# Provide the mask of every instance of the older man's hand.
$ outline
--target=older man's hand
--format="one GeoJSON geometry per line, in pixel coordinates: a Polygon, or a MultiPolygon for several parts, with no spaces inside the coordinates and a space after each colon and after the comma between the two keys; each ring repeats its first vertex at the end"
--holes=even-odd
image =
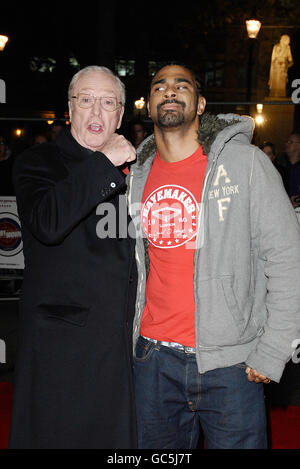
{"type": "Polygon", "coordinates": [[[101,149],[101,152],[105,154],[108,159],[116,166],[120,166],[126,163],[133,162],[136,158],[136,151],[132,144],[122,135],[115,133],[111,137],[105,144],[101,149]]]}
{"type": "Polygon", "coordinates": [[[248,366],[246,368],[246,373],[248,376],[248,380],[251,382],[255,381],[254,382],[258,383],[262,382],[262,383],[266,384],[270,383],[270,379],[256,371],[248,366]]]}

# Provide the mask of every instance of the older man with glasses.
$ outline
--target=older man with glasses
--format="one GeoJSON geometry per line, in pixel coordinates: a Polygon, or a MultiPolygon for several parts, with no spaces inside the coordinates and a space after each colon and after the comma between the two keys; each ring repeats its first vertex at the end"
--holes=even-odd
{"type": "Polygon", "coordinates": [[[10,448],[61,449],[136,448],[136,436],[132,377],[131,340],[136,288],[135,241],[121,236],[120,229],[106,237],[100,236],[98,226],[104,218],[105,208],[113,206],[118,220],[120,210],[127,225],[126,206],[123,202],[126,190],[125,175],[121,167],[135,159],[135,149],[123,136],[116,133],[121,124],[124,111],[125,97],[124,85],[111,71],[103,67],[92,66],[79,71],[73,78],[69,87],[69,107],[71,130],[63,130],[54,142],[33,147],[18,157],[14,171],[14,179],[23,234],[25,266],[21,311],[21,336],[15,382],[15,390],[10,442],[10,448]]]}

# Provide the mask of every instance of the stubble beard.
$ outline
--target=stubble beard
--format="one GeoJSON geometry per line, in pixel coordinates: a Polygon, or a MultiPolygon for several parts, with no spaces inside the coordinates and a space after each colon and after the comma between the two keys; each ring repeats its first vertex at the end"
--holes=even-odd
{"type": "Polygon", "coordinates": [[[189,115],[185,115],[184,111],[186,107],[185,102],[179,101],[175,99],[171,100],[167,100],[163,103],[159,104],[157,107],[157,123],[158,127],[165,129],[169,129],[179,127],[195,120],[197,116],[198,97],[195,102],[195,108],[194,113],[189,115]],[[165,111],[161,109],[163,105],[169,103],[173,102],[181,105],[182,109],[177,111],[169,110],[165,111]]]}
{"type": "Polygon", "coordinates": [[[184,102],[180,102],[174,99],[172,100],[167,100],[163,103],[159,104],[157,107],[157,114],[158,126],[162,128],[170,128],[177,127],[184,124],[185,122],[185,118],[184,114],[185,104],[184,102]],[[175,111],[171,110],[163,111],[161,108],[163,105],[168,103],[176,103],[181,105],[183,110],[179,111],[175,111]]]}
{"type": "Polygon", "coordinates": [[[158,123],[159,127],[166,128],[170,128],[177,127],[183,125],[185,121],[184,115],[181,111],[181,113],[177,113],[173,111],[168,111],[163,113],[159,112],[158,115],[158,123]]]}

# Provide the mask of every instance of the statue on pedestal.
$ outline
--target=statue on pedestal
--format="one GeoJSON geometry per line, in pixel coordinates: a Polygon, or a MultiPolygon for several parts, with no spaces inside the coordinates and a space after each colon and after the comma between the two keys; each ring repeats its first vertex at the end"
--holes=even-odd
{"type": "Polygon", "coordinates": [[[269,96],[282,98],[286,97],[286,86],[288,79],[288,68],[293,65],[293,60],[290,47],[290,37],[287,35],[281,35],[280,42],[274,45],[272,53],[270,70],[269,81],[269,87],[270,91],[269,96]]]}

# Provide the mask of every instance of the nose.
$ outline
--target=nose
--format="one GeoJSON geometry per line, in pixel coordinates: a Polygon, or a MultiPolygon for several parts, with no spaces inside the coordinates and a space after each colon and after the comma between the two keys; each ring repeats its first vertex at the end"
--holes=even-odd
{"type": "Polygon", "coordinates": [[[176,97],[176,90],[173,86],[169,85],[166,88],[165,92],[164,94],[165,98],[172,98],[176,97]]]}
{"type": "Polygon", "coordinates": [[[94,103],[92,107],[92,113],[97,116],[101,115],[102,110],[100,102],[100,99],[98,98],[96,98],[94,103]]]}

